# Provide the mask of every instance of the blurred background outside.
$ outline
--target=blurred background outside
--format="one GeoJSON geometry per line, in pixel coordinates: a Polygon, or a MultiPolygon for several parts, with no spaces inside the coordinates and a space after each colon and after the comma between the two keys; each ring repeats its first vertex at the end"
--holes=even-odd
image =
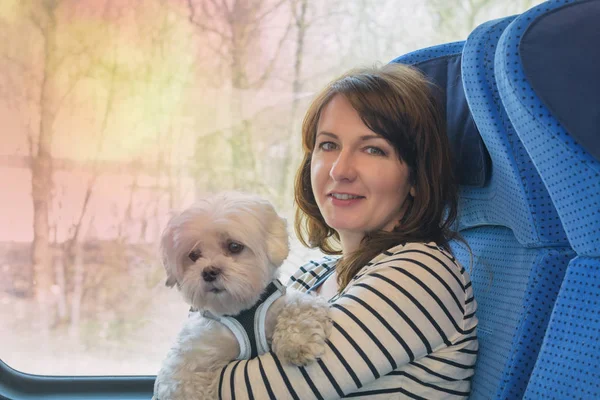
{"type": "Polygon", "coordinates": [[[165,274],[158,258],[158,238],[171,212],[182,209],[204,193],[234,189],[257,193],[267,197],[288,220],[292,250],[281,271],[284,280],[300,265],[319,255],[318,251],[303,248],[293,236],[293,179],[300,156],[300,130],[302,117],[314,93],[349,68],[385,63],[412,50],[463,39],[481,22],[521,12],[541,2],[532,0],[21,0],[2,0],[0,7],[0,303],[0,359],[22,372],[53,375],[154,375],[188,312],[177,292],[164,287],[165,274]]]}

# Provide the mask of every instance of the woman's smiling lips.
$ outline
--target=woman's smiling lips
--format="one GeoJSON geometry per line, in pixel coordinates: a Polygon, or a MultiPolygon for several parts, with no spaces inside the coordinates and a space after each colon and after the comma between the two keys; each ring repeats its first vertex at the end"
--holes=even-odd
{"type": "Polygon", "coordinates": [[[362,200],[366,197],[355,194],[349,193],[335,192],[331,192],[327,195],[331,200],[331,201],[334,206],[349,206],[353,205],[362,200]]]}

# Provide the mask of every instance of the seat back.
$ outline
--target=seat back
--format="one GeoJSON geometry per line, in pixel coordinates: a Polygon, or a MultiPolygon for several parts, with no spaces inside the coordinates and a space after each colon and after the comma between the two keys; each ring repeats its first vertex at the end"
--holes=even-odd
{"type": "Polygon", "coordinates": [[[541,350],[525,394],[525,398],[600,398],[600,390],[600,226],[600,77],[597,66],[600,61],[600,31],[596,30],[600,17],[600,2],[596,0],[580,1],[562,0],[546,2],[528,11],[515,20],[503,33],[496,52],[495,69],[500,95],[513,125],[543,180],[554,203],[570,244],[578,255],[569,264],[554,307],[541,350]]]}
{"type": "MultiPolygon", "coordinates": [[[[493,68],[493,47],[504,29],[514,17],[485,24],[476,29],[458,51],[453,54],[442,54],[425,49],[433,58],[417,57],[413,54],[397,58],[396,62],[411,63],[425,73],[446,92],[447,104],[464,104],[462,113],[447,106],[448,121],[452,121],[455,114],[469,113],[475,121],[475,130],[489,152],[492,167],[484,170],[485,180],[475,185],[464,185],[465,179],[461,179],[459,229],[471,248],[473,255],[473,264],[468,250],[459,241],[451,244],[456,256],[466,268],[471,267],[471,275],[478,308],[480,349],[472,389],[472,399],[520,398],[524,391],[536,358],[558,288],[568,261],[573,255],[552,204],[537,173],[503,111],[494,87],[493,68]],[[462,92],[463,100],[456,100],[457,85],[462,92]],[[438,74],[431,71],[431,64],[438,64],[438,74]],[[445,81],[440,81],[439,76],[445,76],[445,81]]],[[[457,153],[459,166],[462,159],[472,156],[469,152],[457,153]]],[[[457,136],[448,125],[450,139],[457,136]]],[[[481,154],[475,153],[475,159],[481,159],[481,154]]],[[[478,177],[482,171],[474,171],[478,177]]],[[[472,151],[473,147],[462,146],[472,151]]]]}
{"type": "Polygon", "coordinates": [[[488,153],[476,127],[466,101],[460,72],[461,66],[461,56],[465,41],[460,41],[440,45],[418,50],[399,57],[390,62],[414,66],[427,76],[434,87],[433,91],[437,101],[442,107],[442,113],[447,123],[446,127],[453,155],[455,155],[455,169],[456,175],[461,185],[479,187],[485,186],[491,168],[491,161],[488,153]]]}
{"type": "Polygon", "coordinates": [[[473,398],[521,399],[533,369],[567,263],[575,255],[570,247],[556,210],[540,177],[508,118],[498,94],[494,72],[494,64],[496,45],[502,33],[515,17],[508,17],[482,24],[471,33],[465,44],[462,61],[462,74],[468,103],[484,141],[492,157],[493,171],[489,184],[481,189],[466,189],[463,194],[466,198],[462,216],[462,228],[465,236],[473,237],[482,225],[505,227],[493,229],[504,234],[499,241],[490,236],[486,245],[474,240],[472,246],[475,254],[483,258],[481,270],[474,273],[479,284],[476,293],[480,305],[481,364],[475,379],[473,398]],[[490,282],[485,284],[485,263],[491,268],[490,282]]]}

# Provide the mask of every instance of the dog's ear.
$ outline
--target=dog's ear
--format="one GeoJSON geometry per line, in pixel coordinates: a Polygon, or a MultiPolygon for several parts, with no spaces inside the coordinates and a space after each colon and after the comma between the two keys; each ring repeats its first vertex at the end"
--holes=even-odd
{"type": "Polygon", "coordinates": [[[286,220],[273,212],[270,225],[268,229],[267,246],[267,251],[269,260],[274,266],[279,267],[287,257],[289,253],[289,244],[286,220]]]}
{"type": "Polygon", "coordinates": [[[175,266],[174,251],[175,253],[174,238],[175,230],[173,226],[169,223],[162,233],[161,241],[160,246],[161,260],[167,276],[167,281],[166,279],[165,285],[170,288],[177,284],[177,279],[175,275],[175,266]]]}
{"type": "Polygon", "coordinates": [[[171,288],[177,284],[177,281],[175,277],[171,275],[172,276],[168,276],[166,282],[165,281],[165,286],[171,288]]]}

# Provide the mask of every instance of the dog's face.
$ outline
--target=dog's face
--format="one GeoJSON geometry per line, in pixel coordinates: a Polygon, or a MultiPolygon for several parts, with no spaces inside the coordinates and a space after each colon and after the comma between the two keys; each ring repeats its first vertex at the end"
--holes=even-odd
{"type": "Polygon", "coordinates": [[[165,229],[161,241],[162,258],[167,274],[167,286],[177,286],[188,303],[196,308],[206,310],[219,315],[234,315],[256,303],[266,286],[275,278],[279,267],[287,256],[289,251],[288,239],[285,220],[277,215],[270,203],[256,196],[239,193],[224,193],[202,200],[180,214],[172,218],[165,229]]]}

